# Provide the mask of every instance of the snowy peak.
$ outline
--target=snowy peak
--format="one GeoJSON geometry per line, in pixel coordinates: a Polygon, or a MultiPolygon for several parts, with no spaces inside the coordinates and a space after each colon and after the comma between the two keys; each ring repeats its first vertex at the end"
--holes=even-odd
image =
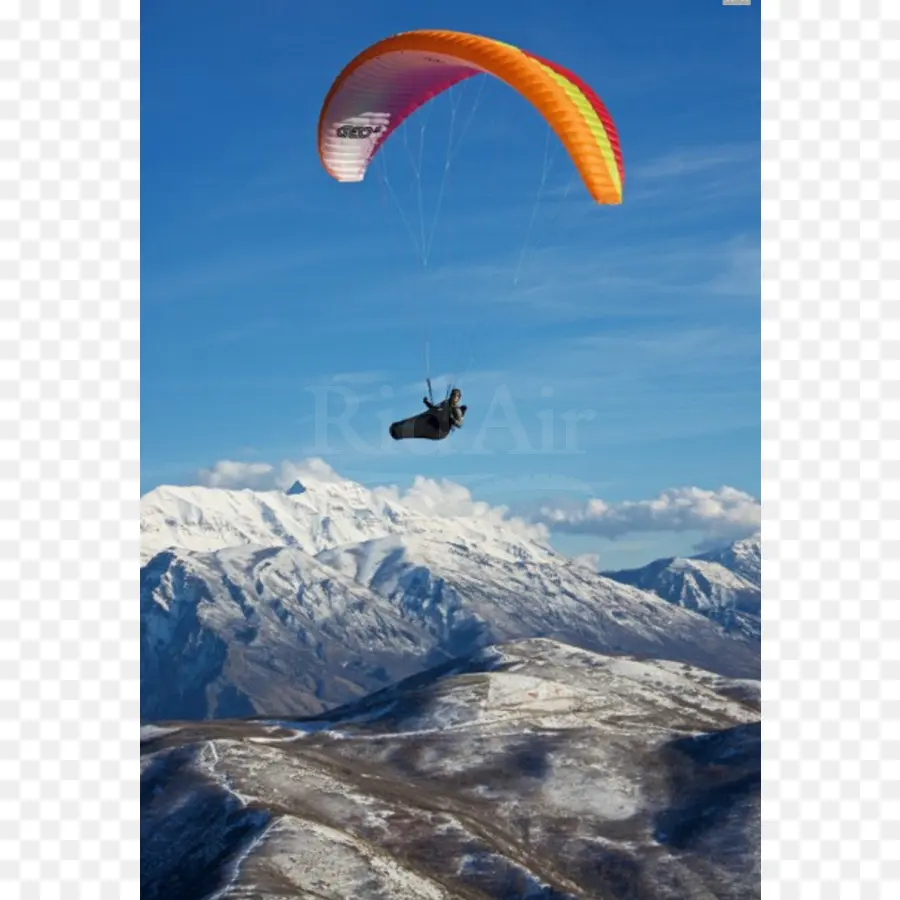
{"type": "Polygon", "coordinates": [[[486,554],[510,557],[523,555],[558,556],[546,546],[544,530],[504,516],[502,512],[474,502],[462,488],[463,497],[453,496],[450,488],[420,479],[404,495],[392,488],[370,488],[338,477],[303,476],[286,491],[258,491],[217,488],[162,486],[141,498],[142,562],[164,549],[179,548],[204,552],[242,545],[299,547],[310,554],[393,535],[414,535],[480,549],[486,554]],[[448,497],[440,496],[440,491],[452,494],[448,497]]]}
{"type": "Polygon", "coordinates": [[[352,487],[325,483],[291,488],[290,492],[276,491],[263,492],[200,487],[160,487],[141,498],[142,554],[144,561],[163,549],[176,548],[205,552],[245,545],[269,547],[288,546],[298,547],[313,555],[326,548],[356,542],[385,534],[392,525],[395,530],[408,521],[408,516],[388,500],[378,500],[352,487]]]}
{"type": "Polygon", "coordinates": [[[667,558],[658,560],[638,569],[602,573],[612,579],[653,593],[672,603],[698,612],[731,628],[737,627],[759,635],[761,608],[761,556],[759,535],[738,541],[725,547],[687,558],[667,558]]]}
{"type": "Polygon", "coordinates": [[[333,707],[440,660],[470,654],[482,645],[547,636],[599,652],[629,653],[690,663],[731,676],[758,677],[759,644],[743,635],[729,636],[718,625],[655,596],[615,582],[557,558],[543,559],[523,546],[521,556],[456,541],[443,542],[426,534],[394,534],[311,554],[299,546],[268,547],[245,545],[204,552],[180,550],[159,553],[142,569],[142,714],[146,719],[230,716],[283,709],[310,710],[333,707]]]}
{"type": "Polygon", "coordinates": [[[600,652],[627,653],[686,662],[729,676],[758,677],[759,635],[739,617],[737,630],[707,608],[743,609],[742,579],[711,560],[666,561],[682,586],[664,593],[656,582],[623,583],[590,570],[553,550],[543,539],[545,533],[472,499],[462,487],[419,480],[406,493],[349,482],[320,468],[295,479],[302,489],[258,491],[200,487],[161,487],[142,497],[142,713],[147,718],[239,715],[288,708],[311,711],[336,706],[439,661],[470,654],[480,646],[541,636],[600,652]]]}
{"type": "Polygon", "coordinates": [[[736,541],[726,547],[698,555],[694,559],[701,561],[707,561],[717,563],[744,579],[757,588],[761,588],[761,536],[758,534],[743,540],[736,541]]]}
{"type": "Polygon", "coordinates": [[[474,633],[486,641],[507,641],[536,636],[554,637],[602,651],[619,650],[678,659],[693,659],[708,668],[734,671],[732,665],[749,674],[748,662],[755,653],[752,645],[742,647],[698,616],[687,614],[665,600],[592,572],[535,544],[505,545],[412,533],[320,552],[315,558],[401,608],[405,614],[423,625],[447,652],[457,655],[468,651],[474,633]]]}

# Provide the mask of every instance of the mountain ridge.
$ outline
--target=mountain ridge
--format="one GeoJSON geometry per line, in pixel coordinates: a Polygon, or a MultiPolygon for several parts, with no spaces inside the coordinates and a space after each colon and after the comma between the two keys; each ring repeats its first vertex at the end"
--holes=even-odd
{"type": "Polygon", "coordinates": [[[689,557],[668,557],[657,559],[640,568],[601,571],[601,575],[652,593],[676,605],[696,611],[726,628],[740,630],[756,638],[761,635],[761,541],[758,533],[746,538],[737,540],[725,546],[689,557]]]}
{"type": "Polygon", "coordinates": [[[292,492],[163,487],[142,497],[142,718],[217,717],[290,709],[314,713],[364,695],[427,666],[491,643],[545,636],[601,652],[637,653],[695,663],[731,676],[759,677],[759,647],[754,635],[726,634],[718,623],[657,596],[593,572],[549,547],[544,530],[462,497],[439,501],[423,480],[409,498],[386,489],[372,490],[329,473],[304,474],[292,492]]]}
{"type": "Polygon", "coordinates": [[[338,889],[345,896],[400,900],[528,897],[534,900],[595,900],[600,897],[640,900],[741,900],[759,896],[760,750],[758,683],[736,682],[687,665],[601,655],[541,638],[486,648],[321,717],[162,723],[142,730],[142,818],[147,840],[142,846],[142,896],[176,898],[175,887],[189,883],[198,895],[304,897],[338,889]]]}

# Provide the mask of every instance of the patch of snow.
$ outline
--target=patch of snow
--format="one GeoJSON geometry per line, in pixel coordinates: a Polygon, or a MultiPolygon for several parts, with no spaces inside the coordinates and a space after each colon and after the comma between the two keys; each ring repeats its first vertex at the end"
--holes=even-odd
{"type": "Polygon", "coordinates": [[[352,897],[356,900],[378,900],[389,897],[393,900],[451,900],[452,896],[439,884],[403,866],[388,854],[381,852],[371,844],[341,830],[315,821],[286,817],[273,826],[267,839],[267,865],[302,892],[321,897],[352,897]]]}
{"type": "Polygon", "coordinates": [[[140,729],[140,738],[141,742],[152,740],[171,734],[178,733],[181,729],[180,727],[164,727],[150,724],[148,725],[142,725],[140,729]]]}

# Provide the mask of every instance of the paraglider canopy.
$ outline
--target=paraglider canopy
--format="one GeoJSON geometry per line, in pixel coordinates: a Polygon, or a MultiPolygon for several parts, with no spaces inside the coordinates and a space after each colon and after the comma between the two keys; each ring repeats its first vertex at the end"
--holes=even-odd
{"type": "Polygon", "coordinates": [[[423,104],[466,78],[485,73],[501,80],[529,100],[550,125],[567,150],[593,199],[600,204],[619,204],[622,200],[624,170],[618,136],[610,115],[599,98],[578,76],[557,64],[503,42],[476,35],[444,30],[418,30],[395,35],[373,44],[352,60],[336,78],[324,101],[319,120],[318,141],[320,160],[330,175],[340,182],[361,182],[372,159],[393,131],[423,104]]]}

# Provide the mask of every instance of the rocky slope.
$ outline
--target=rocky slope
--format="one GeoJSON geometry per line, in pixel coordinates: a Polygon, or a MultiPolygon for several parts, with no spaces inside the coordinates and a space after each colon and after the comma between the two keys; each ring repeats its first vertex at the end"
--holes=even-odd
{"type": "Polygon", "coordinates": [[[535,900],[745,900],[759,896],[760,762],[758,683],[732,680],[677,663],[602,656],[544,639],[482,650],[321,717],[165,724],[145,728],[142,738],[142,897],[181,900],[203,897],[352,898],[360,900],[467,900],[514,897],[535,900]]]}

